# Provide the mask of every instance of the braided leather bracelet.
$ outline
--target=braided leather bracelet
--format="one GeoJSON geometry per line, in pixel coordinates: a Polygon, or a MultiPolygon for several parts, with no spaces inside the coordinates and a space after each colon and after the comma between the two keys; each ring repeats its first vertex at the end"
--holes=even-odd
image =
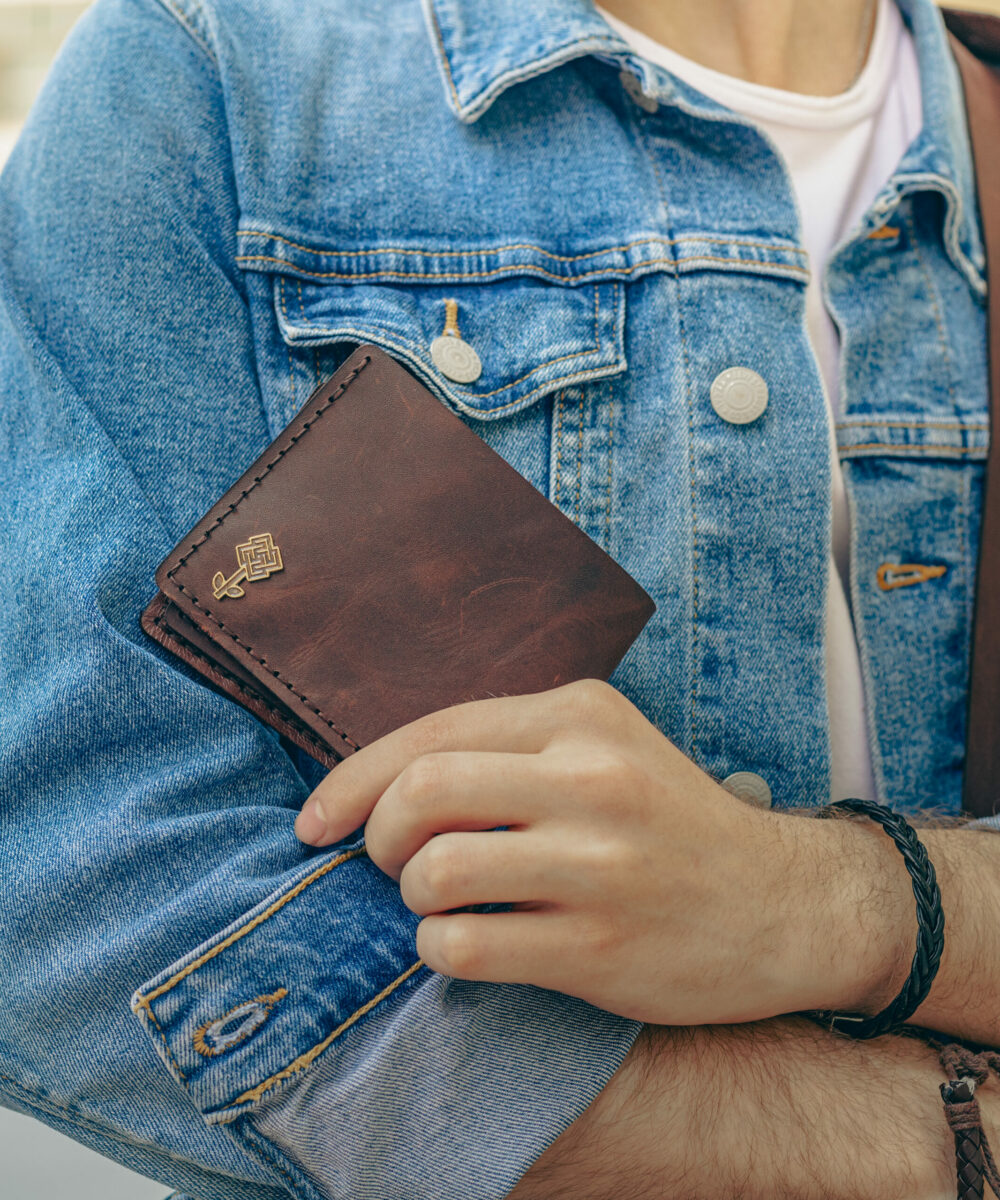
{"type": "Polygon", "coordinates": [[[928,996],[939,966],[944,944],[944,917],[934,868],[914,830],[902,816],[877,803],[858,799],[844,799],[819,810],[817,817],[828,817],[839,809],[866,816],[880,825],[900,850],[910,876],[917,909],[918,928],[917,945],[909,975],[901,990],[885,1009],[873,1016],[827,1012],[816,1012],[809,1015],[830,1029],[844,1033],[854,1038],[867,1039],[899,1031],[928,996]]]}
{"type": "Polygon", "coordinates": [[[955,1140],[957,1200],[983,1200],[986,1182],[1000,1200],[1000,1175],[984,1129],[975,1090],[987,1080],[991,1071],[1000,1075],[1000,1052],[966,1043],[946,1043],[935,1033],[904,1024],[928,996],[942,957],[944,920],[935,871],[913,828],[898,814],[873,802],[853,799],[837,801],[816,813],[826,818],[839,809],[869,817],[882,826],[901,852],[910,875],[917,907],[918,927],[917,947],[908,979],[896,997],[883,1011],[873,1017],[825,1012],[808,1014],[830,1028],[857,1038],[870,1038],[893,1032],[922,1039],[938,1051],[940,1062],[948,1078],[940,1087],[947,1122],[955,1140]]]}

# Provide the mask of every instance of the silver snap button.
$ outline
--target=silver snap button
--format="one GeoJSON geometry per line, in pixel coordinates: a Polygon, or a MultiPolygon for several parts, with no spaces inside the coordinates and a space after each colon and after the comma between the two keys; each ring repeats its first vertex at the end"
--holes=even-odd
{"type": "Polygon", "coordinates": [[[768,404],[768,388],[766,382],[757,372],[745,367],[732,367],[719,374],[711,385],[710,396],[712,407],[720,418],[732,424],[746,424],[754,421],[762,415],[768,404]]]}
{"type": "Polygon", "coordinates": [[[620,82],[628,95],[639,107],[648,113],[655,113],[659,106],[657,100],[644,92],[639,78],[632,72],[623,68],[619,75],[620,82]]]}
{"type": "Polygon", "coordinates": [[[430,347],[432,361],[442,374],[456,382],[465,384],[474,382],[482,374],[482,362],[476,350],[461,337],[446,333],[434,339],[430,347]]]}
{"type": "Polygon", "coordinates": [[[759,808],[771,808],[773,799],[771,791],[768,784],[762,777],[755,773],[747,771],[740,771],[729,775],[720,785],[741,801],[759,808]]]}

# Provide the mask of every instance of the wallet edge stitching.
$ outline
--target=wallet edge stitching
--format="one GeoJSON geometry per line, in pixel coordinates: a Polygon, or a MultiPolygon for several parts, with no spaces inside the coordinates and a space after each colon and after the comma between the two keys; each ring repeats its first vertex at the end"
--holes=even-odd
{"type": "Polygon", "coordinates": [[[152,623],[160,630],[162,643],[168,646],[170,642],[175,642],[184,647],[186,651],[202,660],[210,669],[223,677],[242,693],[263,706],[276,720],[280,721],[297,734],[311,743],[314,749],[318,749],[327,754],[335,753],[306,724],[289,711],[284,711],[266,699],[265,693],[254,691],[235,675],[171,627],[167,626],[161,614],[152,618],[152,623]]]}
{"type": "Polygon", "coordinates": [[[293,446],[307,433],[314,422],[341,396],[372,360],[366,355],[361,362],[326,399],[322,406],[314,412],[277,455],[247,489],[221,513],[202,535],[166,574],[166,578],[186,596],[192,604],[249,655],[256,662],[283,684],[292,694],[305,704],[354,750],[362,748],[353,739],[278,672],[269,666],[266,660],[258,655],[209,610],[202,605],[195,593],[175,578],[176,573],[197,550],[237,509],[243,501],[267,476],[293,446]]]}

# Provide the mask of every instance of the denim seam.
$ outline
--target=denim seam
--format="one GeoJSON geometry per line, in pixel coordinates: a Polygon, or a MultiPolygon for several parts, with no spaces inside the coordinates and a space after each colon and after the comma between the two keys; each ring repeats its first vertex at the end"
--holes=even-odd
{"type": "Polygon", "coordinates": [[[943,243],[950,259],[973,289],[981,302],[987,292],[987,282],[978,265],[962,249],[960,237],[960,227],[964,222],[964,207],[961,194],[953,181],[935,173],[923,173],[901,177],[897,182],[898,194],[900,199],[927,187],[938,192],[949,201],[943,231],[943,243]]]}
{"type": "MultiPolygon", "coordinates": [[[[584,368],[549,380],[521,396],[492,408],[478,408],[468,402],[479,397],[459,394],[456,401],[471,412],[480,416],[486,413],[492,416],[523,404],[534,396],[555,389],[560,384],[594,378],[593,372],[599,368],[584,368]]],[[[346,334],[369,339],[374,335],[380,337],[386,345],[421,358],[424,347],[380,325],[373,324],[364,329],[355,329],[353,325],[319,326],[313,331],[331,337],[346,334]]],[[[587,354],[595,354],[598,350],[588,350],[587,354]]],[[[450,389],[446,393],[452,395],[450,389]]]]}
{"type": "Polygon", "coordinates": [[[463,111],[463,103],[458,93],[452,74],[450,62],[444,43],[443,37],[434,7],[433,0],[427,0],[426,9],[430,16],[436,41],[444,66],[448,85],[456,107],[459,111],[463,111]]]}
{"type": "Polygon", "coordinates": [[[736,238],[721,238],[697,234],[684,235],[674,238],[664,238],[660,236],[649,236],[599,250],[573,255],[559,255],[532,243],[517,243],[496,247],[476,248],[461,250],[438,250],[407,247],[390,247],[347,250],[322,250],[292,241],[278,234],[251,230],[238,230],[235,236],[274,240],[317,257],[356,257],[383,254],[394,254],[433,257],[462,257],[472,255],[492,255],[514,250],[533,250],[546,257],[558,262],[573,262],[620,252],[643,244],[677,245],[687,242],[701,242],[712,245],[723,245],[792,253],[807,255],[805,248],[795,245],[783,246],[765,242],[736,238]]]}
{"type": "MultiPolygon", "coordinates": [[[[974,586],[973,582],[975,573],[974,561],[968,553],[968,527],[971,505],[971,488],[970,471],[961,471],[958,483],[960,491],[959,514],[959,564],[961,572],[961,589],[965,600],[963,616],[968,616],[971,626],[972,614],[969,609],[968,600],[974,586]]],[[[961,667],[966,689],[970,682],[972,630],[967,626],[968,635],[960,639],[962,659],[961,667]]]]}
{"type": "MultiPolygon", "coordinates": [[[[697,661],[699,652],[699,610],[700,588],[699,563],[698,512],[696,490],[695,435],[694,428],[694,398],[690,375],[690,361],[685,322],[678,293],[678,321],[685,375],[685,388],[688,400],[688,432],[689,438],[688,457],[692,538],[691,554],[692,574],[692,627],[691,632],[692,654],[692,671],[690,716],[691,724],[691,758],[697,762],[697,709],[699,670],[697,661]]],[[[680,279],[676,278],[676,289],[679,294],[680,279]]]]}
{"type": "Polygon", "coordinates": [[[915,220],[912,213],[901,212],[902,222],[907,229],[930,299],[932,312],[937,330],[940,346],[946,364],[948,394],[953,406],[955,406],[954,367],[943,320],[940,303],[932,276],[920,247],[915,227],[915,220]]]}
{"type": "MultiPolygon", "coordinates": [[[[568,381],[581,382],[594,377],[601,367],[573,371],[549,381],[502,405],[482,409],[469,402],[477,398],[475,394],[455,393],[450,389],[446,389],[446,394],[453,397],[456,403],[466,408],[475,415],[481,416],[485,413],[492,417],[518,406],[522,406],[535,395],[551,391],[568,381]]],[[[372,336],[379,336],[386,345],[412,354],[422,361],[424,347],[379,325],[373,324],[365,329],[359,329],[351,325],[325,326],[314,326],[313,332],[330,337],[351,335],[370,340],[372,336]]],[[[620,361],[616,357],[609,365],[615,365],[620,361]]],[[[585,353],[596,354],[596,349],[585,353]]]]}
{"type": "Polygon", "coordinates": [[[213,51],[189,17],[175,0],[160,0],[185,29],[191,37],[213,63],[217,65],[217,58],[213,51]]]}
{"type": "Polygon", "coordinates": [[[359,280],[372,278],[441,279],[449,282],[485,278],[514,271],[531,272],[559,281],[580,280],[606,275],[611,270],[625,277],[634,274],[639,268],[660,263],[670,264],[675,275],[691,264],[716,263],[739,267],[761,267],[769,271],[787,271],[807,281],[809,277],[809,270],[793,264],[747,260],[724,256],[698,255],[679,260],[674,256],[659,256],[639,261],[626,268],[609,267],[586,272],[570,277],[562,276],[531,263],[516,263],[480,272],[415,272],[393,271],[354,272],[316,271],[298,267],[288,260],[265,255],[237,255],[235,261],[242,263],[267,262],[301,271],[312,278],[333,278],[359,280]]]}
{"type": "Polygon", "coordinates": [[[295,411],[298,405],[297,396],[297,388],[295,382],[294,366],[292,346],[289,343],[286,348],[288,363],[289,389],[289,394],[292,410],[295,411]]]}
{"type": "Polygon", "coordinates": [[[298,691],[247,644],[203,605],[193,591],[174,579],[176,573],[199,547],[210,537],[239,506],[242,502],[263,480],[298,440],[306,435],[311,427],[358,376],[370,360],[366,357],[310,417],[301,428],[267,465],[261,475],[254,478],[254,482],[232,503],[224,511],[170,571],[166,575],[182,593],[190,599],[191,603],[252,658],[306,705],[355,750],[361,747],[356,743],[302,693],[298,691]]]}
{"type": "Polygon", "coordinates": [[[911,454],[924,454],[932,456],[939,454],[953,454],[958,455],[975,454],[982,455],[986,453],[985,449],[980,447],[957,447],[945,445],[934,445],[890,443],[862,443],[842,446],[840,450],[841,457],[847,457],[854,451],[876,450],[890,452],[896,452],[896,456],[905,456],[911,454]]]}
{"type": "Polygon", "coordinates": [[[156,1016],[148,1002],[143,1002],[143,1009],[151,1021],[163,1045],[168,1061],[175,1073],[186,1089],[189,1087],[187,1078],[172,1052],[164,1032],[156,1016]]]}
{"type": "Polygon", "coordinates": [[[206,963],[230,947],[271,917],[313,883],[322,878],[335,868],[355,858],[366,854],[366,849],[363,845],[341,853],[300,881],[265,910],[191,963],[187,965],[149,993],[137,996],[136,1005],[150,1012],[151,1003],[165,994],[183,980],[198,970],[206,963]]]}
{"type": "Polygon", "coordinates": [[[564,65],[574,57],[572,52],[579,46],[589,46],[594,53],[600,51],[621,52],[623,48],[621,39],[615,34],[608,35],[592,31],[551,49],[535,52],[537,56],[491,77],[460,109],[463,116],[471,121],[476,119],[511,85],[533,78],[564,65]]]}
{"type": "Polygon", "coordinates": [[[607,491],[605,513],[605,550],[610,553],[613,467],[613,442],[615,407],[614,395],[612,390],[609,398],[608,413],[608,432],[607,455],[608,459],[607,472],[607,491]]]}
{"type": "MultiPolygon", "coordinates": [[[[533,374],[556,363],[601,353],[602,349],[599,327],[599,285],[594,285],[594,337],[596,345],[580,351],[546,360],[503,386],[486,393],[468,393],[472,399],[481,400],[492,397],[512,388],[533,374]]],[[[319,325],[306,314],[302,294],[301,281],[298,281],[300,301],[300,317],[313,332],[319,334],[333,334],[337,329],[319,325]]],[[[281,306],[286,325],[290,325],[285,300],[285,282],[283,276],[280,281],[281,306]]],[[[417,350],[417,343],[410,342],[411,349],[417,350]]],[[[521,397],[513,403],[518,403],[526,397],[521,397]]],[[[373,325],[373,328],[383,329],[385,327],[373,325]]],[[[550,387],[549,383],[542,387],[550,387]]]]}
{"type": "MultiPolygon", "coordinates": [[[[267,909],[147,994],[137,996],[133,1005],[133,1013],[148,1016],[162,1040],[167,1056],[180,1082],[190,1093],[190,1084],[170,1050],[165,1034],[153,1011],[152,1003],[271,917],[310,885],[344,863],[367,852],[362,845],[339,855],[297,884],[267,909]]],[[[338,1037],[390,995],[403,983],[425,965],[420,958],[388,985],[358,1008],[328,1035],[282,1069],[229,1102],[228,1107],[258,1101],[266,1091],[310,1066],[338,1037]]]]}
{"type": "MultiPolygon", "coordinates": [[[[24,1106],[64,1121],[101,1137],[106,1137],[120,1144],[141,1149],[147,1149],[149,1144],[131,1136],[116,1127],[107,1126],[29,1088],[10,1077],[0,1074],[0,1087],[24,1106]]],[[[174,1153],[157,1143],[155,1147],[156,1153],[184,1166],[199,1165],[174,1153]]]]}
{"type": "Polygon", "coordinates": [[[290,1171],[298,1169],[289,1161],[287,1155],[280,1155],[275,1147],[262,1137],[254,1127],[248,1123],[241,1123],[239,1130],[238,1139],[241,1146],[246,1149],[266,1168],[277,1170],[291,1185],[293,1195],[303,1200],[324,1200],[320,1193],[307,1178],[296,1179],[290,1171]]]}
{"type": "Polygon", "coordinates": [[[585,399],[581,388],[578,411],[577,454],[576,501],[575,509],[577,526],[581,524],[581,511],[583,464],[584,433],[585,419],[585,399]]]}
{"type": "Polygon", "coordinates": [[[347,1018],[322,1040],[296,1058],[284,1068],[238,1096],[231,1102],[231,1106],[258,1102],[265,1092],[301,1071],[308,1069],[312,1064],[339,1036],[390,995],[409,978],[426,965],[419,957],[410,967],[347,1018]]]}
{"type": "MultiPolygon", "coordinates": [[[[695,477],[694,398],[691,379],[690,358],[682,301],[680,273],[676,268],[673,274],[675,286],[677,319],[681,345],[681,356],[684,367],[684,381],[688,412],[688,458],[691,522],[692,613],[691,626],[691,658],[690,757],[697,762],[697,705],[699,672],[697,668],[697,658],[699,650],[699,605],[700,583],[698,566],[699,544],[695,477]]],[[[636,128],[636,141],[641,141],[651,164],[659,191],[667,228],[672,224],[667,190],[655,155],[650,150],[636,128]]]]}
{"type": "Polygon", "coordinates": [[[276,719],[286,723],[318,749],[328,754],[329,749],[306,724],[288,710],[282,710],[270,702],[265,695],[252,689],[226,668],[209,657],[200,649],[163,621],[162,616],[157,616],[153,623],[168,638],[182,644],[188,652],[202,660],[207,666],[227,680],[246,697],[260,704],[276,719]]]}
{"type": "Polygon", "coordinates": [[[561,489],[562,448],[563,405],[565,397],[565,389],[561,389],[557,394],[555,402],[556,408],[556,428],[555,432],[556,450],[556,459],[553,501],[558,505],[561,489]]]}
{"type": "MultiPolygon", "coordinates": [[[[297,404],[297,390],[295,385],[293,360],[292,353],[292,346],[286,343],[286,350],[288,366],[290,398],[293,412],[297,404]]],[[[288,319],[285,301],[284,287],[282,285],[281,294],[281,306],[283,315],[287,325],[288,319]]]]}
{"type": "Polygon", "coordinates": [[[897,420],[884,420],[877,417],[865,418],[859,417],[836,422],[836,428],[867,427],[876,428],[925,428],[946,431],[988,431],[990,427],[988,422],[939,422],[931,420],[917,420],[913,421],[897,420]]]}

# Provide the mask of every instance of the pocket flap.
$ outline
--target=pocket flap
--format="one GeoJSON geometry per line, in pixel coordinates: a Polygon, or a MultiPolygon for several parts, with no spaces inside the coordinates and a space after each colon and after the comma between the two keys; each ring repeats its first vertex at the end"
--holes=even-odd
{"type": "Polygon", "coordinates": [[[523,276],[486,284],[460,285],[314,284],[279,274],[275,279],[275,303],[281,333],[288,345],[320,345],[338,341],[371,342],[404,359],[429,387],[458,410],[485,420],[517,412],[555,389],[621,372],[627,367],[623,347],[625,288],[618,280],[563,287],[523,276]],[[448,346],[433,348],[437,338],[458,337],[465,344],[456,356],[448,346]],[[459,359],[467,366],[464,372],[453,365],[459,359]]]}

